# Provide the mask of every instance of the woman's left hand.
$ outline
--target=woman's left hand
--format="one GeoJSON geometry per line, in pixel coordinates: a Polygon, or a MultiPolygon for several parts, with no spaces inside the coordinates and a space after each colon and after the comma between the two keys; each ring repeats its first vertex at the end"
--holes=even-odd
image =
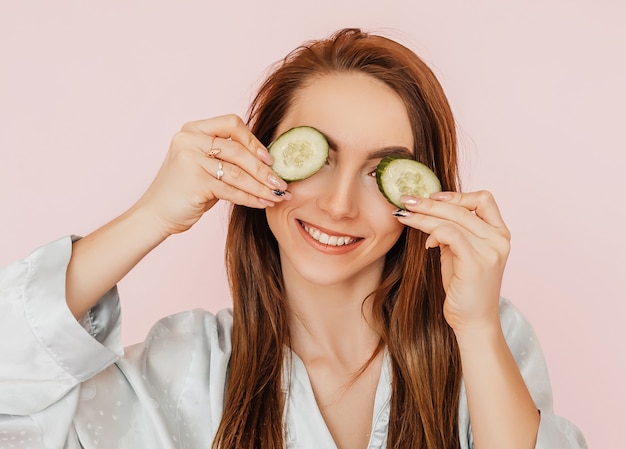
{"type": "Polygon", "coordinates": [[[400,222],[429,234],[426,243],[427,248],[439,247],[441,255],[441,269],[443,285],[446,295],[444,310],[446,320],[455,332],[499,324],[499,314],[498,307],[502,280],[506,262],[510,248],[510,233],[503,220],[493,196],[487,190],[469,193],[447,192],[439,192],[432,195],[430,199],[407,197],[401,199],[410,213],[407,217],[399,217],[400,222]]]}

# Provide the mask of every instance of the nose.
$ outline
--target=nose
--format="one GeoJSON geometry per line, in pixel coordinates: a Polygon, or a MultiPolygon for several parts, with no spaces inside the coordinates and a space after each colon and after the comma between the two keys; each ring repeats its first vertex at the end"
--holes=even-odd
{"type": "Polygon", "coordinates": [[[357,217],[359,209],[358,204],[358,187],[355,180],[349,176],[336,173],[326,184],[319,196],[317,201],[318,207],[334,220],[351,219],[357,217]]]}

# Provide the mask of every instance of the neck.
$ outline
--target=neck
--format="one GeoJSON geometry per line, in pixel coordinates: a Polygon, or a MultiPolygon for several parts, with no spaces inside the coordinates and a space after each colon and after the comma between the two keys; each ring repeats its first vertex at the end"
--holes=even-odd
{"type": "Polygon", "coordinates": [[[370,295],[379,285],[382,270],[376,267],[372,268],[372,273],[361,273],[358,279],[353,279],[339,284],[319,285],[309,282],[283,266],[283,273],[289,309],[289,322],[292,350],[305,361],[324,359],[332,359],[350,370],[361,367],[365,361],[369,359],[378,346],[381,337],[373,318],[370,295]]]}

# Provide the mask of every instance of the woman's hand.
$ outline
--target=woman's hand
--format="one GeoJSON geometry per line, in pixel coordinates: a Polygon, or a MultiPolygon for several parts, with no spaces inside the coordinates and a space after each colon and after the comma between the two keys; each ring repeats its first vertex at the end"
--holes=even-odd
{"type": "Polygon", "coordinates": [[[429,234],[425,244],[429,248],[440,247],[442,278],[446,296],[444,307],[445,318],[454,331],[457,339],[475,446],[483,448],[522,447],[534,447],[540,419],[539,414],[502,331],[498,309],[502,278],[510,247],[510,235],[491,193],[483,191],[466,193],[440,192],[432,195],[430,199],[405,198],[404,204],[411,213],[400,221],[429,234]]]}
{"type": "Polygon", "coordinates": [[[165,160],[156,177],[141,199],[128,211],[73,244],[72,255],[67,271],[66,286],[66,298],[68,306],[76,318],[83,316],[98,300],[127,274],[140,260],[172,234],[187,230],[220,199],[255,208],[263,208],[289,198],[290,194],[284,191],[288,185],[271,171],[272,157],[237,115],[229,115],[186,124],[174,137],[165,160]],[[280,191],[277,196],[273,190],[280,191]]]}
{"type": "Polygon", "coordinates": [[[286,190],[287,184],[272,172],[270,166],[273,161],[267,150],[256,138],[237,115],[226,115],[215,118],[187,123],[173,138],[169,151],[155,179],[135,207],[143,211],[150,211],[165,235],[179,233],[188,229],[220,199],[255,208],[265,208],[290,197],[286,190]]]}
{"type": "Polygon", "coordinates": [[[407,197],[401,199],[410,213],[398,219],[404,224],[423,231],[429,235],[425,245],[429,248],[440,247],[442,279],[446,295],[444,310],[446,320],[457,334],[462,331],[499,325],[499,314],[498,307],[503,274],[510,247],[510,234],[502,218],[494,198],[489,192],[480,191],[470,193],[440,192],[433,194],[430,199],[407,197]]]}

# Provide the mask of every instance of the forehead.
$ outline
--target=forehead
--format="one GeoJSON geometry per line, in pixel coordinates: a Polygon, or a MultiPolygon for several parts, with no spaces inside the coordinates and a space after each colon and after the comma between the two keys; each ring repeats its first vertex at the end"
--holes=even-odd
{"type": "Polygon", "coordinates": [[[315,78],[297,92],[285,117],[279,126],[277,134],[296,126],[306,125],[315,127],[328,136],[340,146],[351,146],[367,149],[374,149],[389,146],[402,146],[413,149],[413,137],[411,125],[405,105],[400,96],[383,82],[367,74],[350,72],[326,75],[315,78]]]}

